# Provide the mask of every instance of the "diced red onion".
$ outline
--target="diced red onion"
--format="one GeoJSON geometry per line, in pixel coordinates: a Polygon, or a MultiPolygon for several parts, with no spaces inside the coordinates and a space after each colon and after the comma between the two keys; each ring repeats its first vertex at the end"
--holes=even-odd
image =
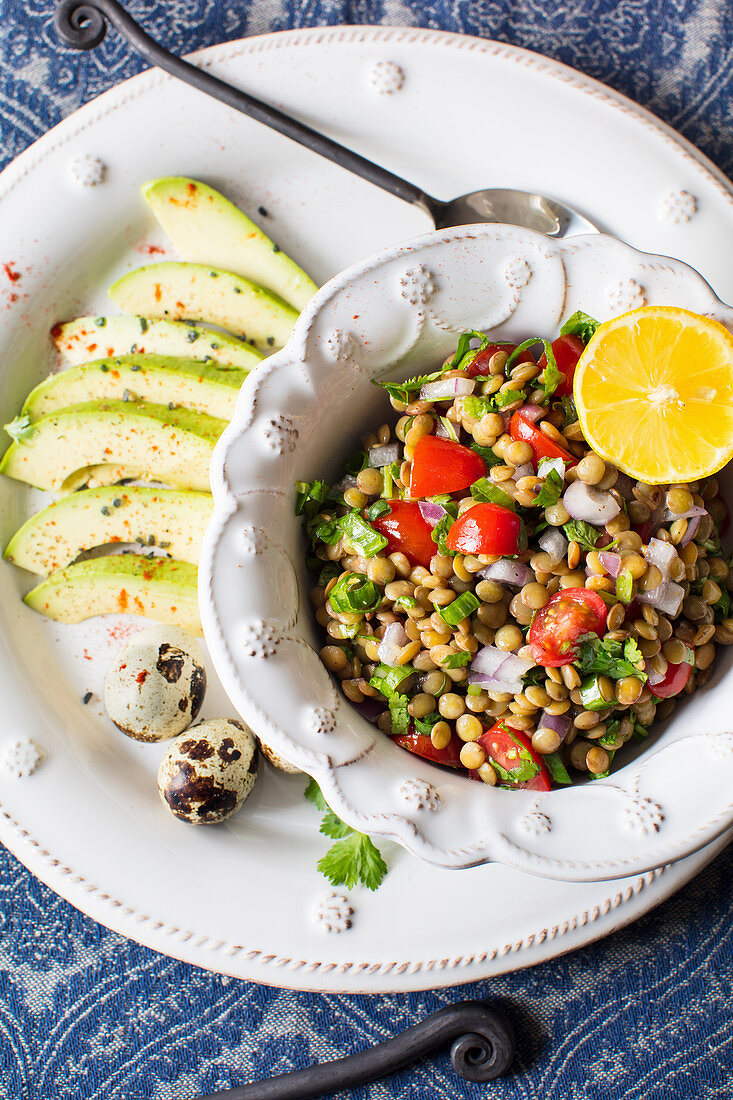
{"type": "Polygon", "coordinates": [[[537,472],[540,477],[547,477],[552,470],[555,470],[563,481],[565,477],[565,464],[562,458],[557,457],[555,458],[543,458],[539,463],[537,472]]]}
{"type": "Polygon", "coordinates": [[[598,552],[598,557],[605,570],[614,578],[618,577],[622,569],[622,560],[621,556],[615,553],[602,550],[598,552]]]}
{"type": "Polygon", "coordinates": [[[523,691],[522,676],[534,666],[534,662],[523,659],[514,654],[499,650],[492,646],[485,646],[476,654],[468,674],[468,682],[477,684],[489,691],[516,693],[523,691]]]}
{"type": "Polygon", "coordinates": [[[684,547],[694,539],[701,522],[702,516],[696,516],[689,519],[685,533],[680,542],[680,546],[684,547]]]}
{"type": "Polygon", "coordinates": [[[437,380],[423,385],[420,390],[419,399],[432,402],[452,399],[456,397],[473,394],[476,384],[474,379],[456,376],[437,380]]]}
{"type": "Polygon", "coordinates": [[[479,576],[512,586],[520,588],[534,580],[534,574],[530,567],[524,564],[506,559],[501,559],[479,570],[479,576]]]}
{"type": "Polygon", "coordinates": [[[557,733],[563,741],[571,725],[571,719],[569,714],[551,715],[544,710],[537,726],[537,729],[544,728],[550,729],[557,733]]]}
{"type": "Polygon", "coordinates": [[[365,698],[360,702],[351,704],[361,713],[364,718],[372,724],[376,725],[379,718],[385,709],[384,704],[375,699],[371,698],[365,698]]]}
{"type": "Polygon", "coordinates": [[[369,466],[373,468],[379,468],[400,460],[400,444],[396,442],[385,444],[379,444],[369,449],[367,459],[369,466]]]}
{"type": "Polygon", "coordinates": [[[650,538],[648,545],[642,547],[642,553],[648,562],[656,566],[661,572],[663,579],[668,580],[670,567],[677,556],[677,551],[674,545],[656,538],[650,538]]]}
{"type": "Polygon", "coordinates": [[[391,667],[395,667],[402,648],[409,643],[409,637],[400,622],[392,622],[387,625],[379,645],[377,653],[378,659],[383,663],[391,667]]]}
{"type": "Polygon", "coordinates": [[[658,524],[662,523],[673,522],[679,519],[689,519],[697,517],[700,518],[707,513],[706,509],[702,506],[694,505],[685,511],[680,513],[673,512],[670,508],[665,506],[662,510],[655,514],[655,520],[658,524]]]}
{"type": "Polygon", "coordinates": [[[546,530],[541,536],[538,541],[541,548],[550,555],[554,562],[558,562],[564,558],[569,545],[568,541],[559,528],[551,527],[546,530]]]}
{"type": "Polygon", "coordinates": [[[546,411],[543,406],[537,405],[526,404],[522,406],[522,418],[532,423],[536,423],[544,415],[546,411]]]}
{"type": "Polygon", "coordinates": [[[513,475],[514,480],[517,481],[520,479],[534,474],[534,469],[532,463],[528,462],[516,468],[513,475]]]}
{"type": "Polygon", "coordinates": [[[341,493],[345,493],[348,489],[358,488],[356,478],[352,475],[345,475],[334,485],[334,489],[341,493]]]}
{"type": "Polygon", "coordinates": [[[422,516],[431,527],[435,527],[447,513],[444,507],[436,503],[428,501],[419,501],[419,509],[422,516]]]}
{"type": "Polygon", "coordinates": [[[666,677],[666,672],[662,673],[656,671],[651,661],[645,661],[645,671],[647,675],[649,687],[651,687],[662,681],[666,677]]]}
{"type": "Polygon", "coordinates": [[[665,580],[656,588],[647,592],[637,594],[637,599],[642,603],[648,604],[667,615],[673,618],[679,614],[684,597],[684,588],[672,581],[665,580]]]}
{"type": "Polygon", "coordinates": [[[566,489],[562,499],[566,509],[573,519],[584,521],[602,527],[616,517],[621,512],[621,507],[616,499],[608,492],[586,484],[579,480],[574,482],[566,489]]]}

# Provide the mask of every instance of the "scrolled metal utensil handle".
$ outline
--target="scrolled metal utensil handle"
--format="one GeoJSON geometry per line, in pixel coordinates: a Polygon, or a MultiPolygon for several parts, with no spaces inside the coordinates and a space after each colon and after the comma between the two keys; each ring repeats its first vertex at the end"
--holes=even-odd
{"type": "Polygon", "coordinates": [[[409,203],[418,205],[429,212],[440,204],[417,187],[265,103],[169,52],[148,35],[116,0],[61,0],[54,13],[54,22],[58,35],[67,46],[84,50],[93,49],[105,38],[108,21],[125,38],[135,51],[153,65],[273,129],[409,203]]]}
{"type": "Polygon", "coordinates": [[[306,1100],[357,1087],[393,1073],[451,1043],[451,1061],[455,1072],[465,1080],[482,1083],[494,1080],[508,1069],[514,1056],[514,1036],[510,1025],[502,1014],[479,1001],[463,1001],[444,1007],[399,1035],[366,1050],[338,1060],[216,1093],[197,1100],[306,1100]]]}

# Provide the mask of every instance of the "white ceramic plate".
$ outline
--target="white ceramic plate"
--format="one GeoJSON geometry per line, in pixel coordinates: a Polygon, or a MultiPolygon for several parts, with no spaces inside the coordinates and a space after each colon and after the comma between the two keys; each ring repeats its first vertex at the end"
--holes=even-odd
{"type": "MultiPolygon", "coordinates": [[[[733,311],[717,299],[700,275],[678,260],[641,253],[612,237],[596,234],[557,241],[514,226],[476,225],[435,232],[384,250],[339,274],[316,294],[300,318],[286,347],[262,365],[241,391],[234,416],[217,445],[210,468],[215,507],[200,556],[199,587],[203,627],[225,690],[243,717],[285,758],[315,777],[329,805],[353,827],[374,836],[394,839],[410,852],[440,867],[460,869],[491,861],[549,877],[573,881],[603,880],[639,873],[690,854],[733,825],[733,746],[728,701],[732,652],[721,649],[712,681],[655,734],[632,763],[625,752],[608,778],[546,793],[492,789],[401,751],[346,700],[317,657],[322,638],[306,597],[313,581],[306,569],[302,521],[294,514],[292,485],[299,479],[333,478],[362,435],[390,411],[386,396],[372,382],[433,371],[453,351],[459,334],[468,329],[518,343],[530,333],[556,333],[563,320],[580,309],[604,320],[642,305],[680,305],[733,327],[733,311]],[[690,781],[692,759],[705,782],[690,781]]],[[[730,469],[721,472],[721,494],[730,496],[730,469]]]]}
{"type": "MultiPolygon", "coordinates": [[[[626,923],[668,895],[709,859],[721,842],[671,869],[608,885],[560,885],[493,866],[455,873],[431,869],[394,848],[388,852],[392,868],[382,888],[318,908],[331,891],[313,868],[326,843],[315,831],[316,815],[300,798],[303,781],[268,774],[243,813],[223,828],[191,830],[166,815],[153,785],[161,747],[137,745],[117,734],[103,716],[99,700],[104,671],[134,620],[102,620],[67,629],[46,623],[18,603],[27,580],[4,565],[0,569],[0,696],[4,700],[0,755],[17,739],[35,738],[48,752],[44,764],[26,780],[0,774],[0,839],[44,881],[90,915],[149,946],[206,967],[273,984],[320,989],[403,990],[477,979],[567,951],[626,923]],[[86,708],[80,701],[87,689],[96,693],[86,708]]],[[[629,104],[559,65],[508,48],[432,32],[340,28],[270,36],[203,51],[200,61],[446,197],[486,184],[539,188],[566,198],[617,234],[645,250],[678,255],[700,269],[723,298],[733,298],[733,277],[727,260],[733,237],[733,199],[720,174],[629,104]],[[585,156],[568,164],[562,134],[584,133],[585,156]],[[486,119],[486,102],[502,102],[504,114],[486,119]],[[498,173],[494,149],[503,150],[498,173]]],[[[272,234],[321,280],[379,248],[427,229],[422,215],[166,77],[146,73],[89,104],[22,155],[0,178],[0,260],[22,276],[12,283],[0,269],[0,413],[9,420],[28,389],[49,367],[48,327],[60,318],[105,308],[103,288],[119,273],[146,260],[161,242],[136,193],[146,178],[173,172],[199,174],[254,210],[265,205],[272,234]],[[102,183],[84,186],[100,170],[90,157],[106,166],[102,183]]],[[[25,491],[6,480],[0,486],[3,541],[14,530],[29,503],[25,491]]],[[[222,713],[226,703],[214,687],[204,713],[222,713]]]]}

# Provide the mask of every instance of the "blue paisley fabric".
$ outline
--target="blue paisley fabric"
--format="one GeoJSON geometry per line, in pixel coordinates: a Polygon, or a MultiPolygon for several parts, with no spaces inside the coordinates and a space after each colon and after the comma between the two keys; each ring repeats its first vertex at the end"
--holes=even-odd
{"type": "MultiPolygon", "coordinates": [[[[172,961],[106,930],[61,901],[0,848],[0,1099],[9,1100],[173,1100],[200,1095],[352,1052],[412,1024],[443,1004],[468,996],[505,1001],[520,1036],[516,1073],[489,1087],[459,1083],[442,1057],[353,1094],[375,1100],[457,1097],[538,1100],[731,1100],[733,1060],[733,849],[723,854],[680,894],[625,931],[556,961],[480,984],[433,993],[369,997],[300,994],[229,979],[172,961]]],[[[514,43],[559,59],[628,94],[682,132],[725,171],[733,173],[733,6],[726,0],[358,0],[239,0],[135,0],[129,8],[159,40],[177,53],[253,33],[327,24],[388,24],[442,29],[514,43]]],[[[0,167],[84,102],[143,68],[117,35],[109,35],[99,50],[82,56],[60,47],[50,23],[50,0],[0,0],[0,167]]]]}

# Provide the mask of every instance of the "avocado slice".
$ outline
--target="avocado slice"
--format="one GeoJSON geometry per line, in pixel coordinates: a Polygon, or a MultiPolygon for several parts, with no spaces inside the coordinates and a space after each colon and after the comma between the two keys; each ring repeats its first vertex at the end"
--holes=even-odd
{"type": "Polygon", "coordinates": [[[166,177],[147,182],[142,188],[142,193],[159,223],[183,260],[196,262],[238,274],[273,291],[297,310],[301,311],[318,288],[317,284],[248,217],[220,193],[202,182],[182,177],[166,177]]]}
{"type": "Polygon", "coordinates": [[[201,264],[168,261],[138,268],[117,280],[108,290],[111,300],[125,312],[172,320],[187,319],[215,324],[246,339],[262,351],[269,352],[285,345],[299,313],[273,293],[237,275],[201,264]]]}
{"type": "Polygon", "coordinates": [[[214,445],[226,425],[225,421],[189,410],[139,402],[88,402],[56,411],[35,421],[31,435],[10,445],[0,462],[0,472],[40,488],[64,492],[72,485],[77,489],[80,480],[75,476],[82,468],[106,464],[114,466],[127,477],[164,482],[173,487],[207,492],[209,488],[209,464],[214,445]]]}
{"type": "Polygon", "coordinates": [[[201,540],[213,511],[213,498],[206,493],[138,486],[116,486],[81,490],[59,500],[29,518],[11,539],[5,551],[5,559],[33,573],[48,574],[67,566],[85,551],[108,544],[140,542],[158,546],[177,560],[198,564],[201,540]]]}
{"type": "Polygon", "coordinates": [[[165,558],[151,558],[137,555],[115,554],[75,563],[52,574],[29,592],[23,600],[32,609],[52,619],[68,623],[78,622],[93,616],[110,613],[131,613],[145,616],[164,623],[172,623],[198,635],[202,634],[197,595],[197,567],[192,564],[165,558]]]}
{"type": "Polygon", "coordinates": [[[263,358],[262,353],[234,336],[189,323],[123,315],[118,316],[83,317],[54,326],[51,332],[52,339],[65,361],[75,365],[105,357],[132,354],[157,354],[204,361],[223,368],[232,367],[247,371],[253,369],[263,358]]]}
{"type": "Polygon", "coordinates": [[[24,404],[21,415],[28,415],[32,421],[58,409],[91,400],[115,399],[128,401],[133,399],[184,407],[226,420],[232,417],[239,390],[247,374],[239,370],[224,370],[193,360],[151,355],[128,355],[115,358],[98,359],[49,376],[31,391],[24,404]]]}

